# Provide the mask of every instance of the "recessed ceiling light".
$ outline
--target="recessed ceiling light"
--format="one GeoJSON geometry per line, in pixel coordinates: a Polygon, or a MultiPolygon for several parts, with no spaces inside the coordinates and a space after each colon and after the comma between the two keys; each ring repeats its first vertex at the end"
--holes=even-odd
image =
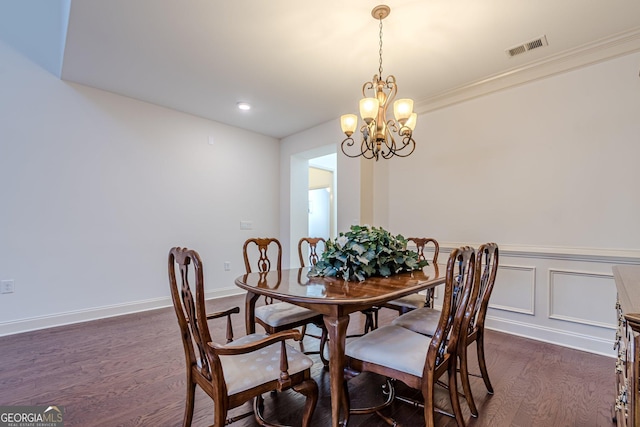
{"type": "Polygon", "coordinates": [[[250,110],[251,108],[250,104],[249,104],[245,102],[239,102],[238,101],[237,106],[240,110],[250,110]]]}

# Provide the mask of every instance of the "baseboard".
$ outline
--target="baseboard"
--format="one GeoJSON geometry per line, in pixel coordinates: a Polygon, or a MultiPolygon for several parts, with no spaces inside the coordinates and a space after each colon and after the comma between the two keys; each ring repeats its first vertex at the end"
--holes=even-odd
{"type": "Polygon", "coordinates": [[[578,350],[610,357],[615,358],[617,353],[613,350],[614,336],[609,340],[581,334],[573,333],[568,331],[531,324],[487,316],[485,326],[485,328],[518,336],[578,350]]]}
{"type": "MultiPolygon", "coordinates": [[[[159,298],[101,307],[55,314],[47,316],[36,317],[0,323],[0,336],[10,335],[78,323],[152,310],[171,306],[172,302],[170,297],[159,298]]],[[[206,292],[206,299],[214,299],[241,294],[245,292],[237,288],[227,288],[225,289],[206,292]]]]}

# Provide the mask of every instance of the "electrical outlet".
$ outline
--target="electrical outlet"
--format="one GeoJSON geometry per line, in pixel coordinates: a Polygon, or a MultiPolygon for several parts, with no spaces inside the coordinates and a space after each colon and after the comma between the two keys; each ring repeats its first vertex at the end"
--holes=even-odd
{"type": "Polygon", "coordinates": [[[252,230],[253,226],[252,221],[245,221],[241,220],[240,223],[240,229],[243,230],[252,230]]]}
{"type": "Polygon", "coordinates": [[[4,280],[0,281],[0,293],[2,294],[6,294],[13,293],[14,291],[14,280],[4,280]]]}
{"type": "Polygon", "coordinates": [[[228,261],[225,261],[224,264],[224,271],[230,271],[231,265],[232,264],[228,261]]]}

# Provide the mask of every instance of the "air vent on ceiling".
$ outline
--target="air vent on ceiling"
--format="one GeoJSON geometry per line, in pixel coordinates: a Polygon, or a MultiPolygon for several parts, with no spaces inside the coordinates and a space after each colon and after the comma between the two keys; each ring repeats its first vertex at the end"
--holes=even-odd
{"type": "Polygon", "coordinates": [[[524,53],[528,51],[548,45],[547,41],[546,36],[542,36],[537,38],[506,50],[507,55],[511,57],[524,53]]]}

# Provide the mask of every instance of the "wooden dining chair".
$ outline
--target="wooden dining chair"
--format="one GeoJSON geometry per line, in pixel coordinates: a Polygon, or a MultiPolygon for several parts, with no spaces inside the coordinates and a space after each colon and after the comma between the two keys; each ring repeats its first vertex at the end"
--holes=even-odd
{"type": "Polygon", "coordinates": [[[186,401],[182,427],[190,427],[193,419],[195,391],[198,385],[214,402],[214,427],[221,427],[253,414],[258,424],[265,426],[276,426],[264,419],[262,413],[264,405],[262,393],[292,389],[305,396],[304,412],[302,416],[302,427],[309,426],[318,398],[318,386],[309,373],[314,360],[284,343],[287,339],[301,340],[301,333],[296,330],[283,331],[273,335],[251,334],[233,341],[231,315],[240,311],[238,307],[215,313],[206,314],[204,291],[203,266],[200,256],[196,251],[175,246],[169,252],[168,269],[172,300],[179,325],[186,360],[186,401]],[[220,344],[212,339],[207,321],[227,317],[226,344],[220,344]],[[228,419],[228,411],[244,404],[253,399],[253,411],[228,419]],[[195,296],[192,289],[195,282],[195,296]]]}
{"type": "MultiPolygon", "coordinates": [[[[319,352],[304,352],[308,354],[320,353],[323,364],[328,364],[323,354],[327,338],[327,332],[324,324],[323,315],[315,311],[290,303],[273,301],[269,299],[265,301],[265,305],[255,306],[255,321],[263,327],[268,334],[273,334],[283,330],[302,327],[301,333],[304,338],[307,324],[313,324],[319,327],[322,331],[320,338],[319,352]]],[[[256,272],[263,273],[274,270],[280,272],[282,268],[282,246],[277,238],[251,238],[246,240],[243,246],[243,255],[246,272],[251,274],[254,270],[252,264],[256,272]]]]}
{"type": "Polygon", "coordinates": [[[462,334],[458,349],[460,364],[460,371],[464,394],[470,408],[472,415],[477,416],[478,412],[471,390],[469,379],[470,375],[468,367],[468,348],[474,341],[476,344],[478,365],[480,370],[480,375],[489,394],[493,394],[494,390],[489,378],[486,364],[484,346],[484,328],[489,301],[494,287],[499,261],[499,251],[497,243],[488,243],[480,246],[477,251],[475,272],[477,285],[475,289],[474,302],[469,304],[470,318],[466,334],[462,334]]]}
{"type": "MultiPolygon", "coordinates": [[[[382,306],[395,310],[400,314],[403,314],[416,309],[424,307],[433,307],[434,293],[434,288],[426,289],[426,294],[421,293],[409,295],[398,299],[387,302],[382,306]]],[[[423,260],[427,259],[425,253],[425,248],[432,246],[433,248],[433,254],[430,261],[436,266],[439,254],[439,244],[435,238],[425,238],[411,237],[406,240],[415,244],[419,260],[423,260]]]]}
{"type": "MultiPolygon", "coordinates": [[[[425,423],[427,427],[434,427],[434,412],[438,412],[455,417],[458,427],[464,427],[465,423],[462,414],[457,386],[457,348],[460,331],[468,326],[464,324],[466,311],[474,285],[475,253],[473,248],[467,246],[455,249],[451,252],[447,265],[444,289],[443,306],[435,333],[431,338],[397,325],[386,325],[346,344],[345,395],[343,404],[346,414],[354,415],[378,412],[397,399],[423,407],[425,423]],[[386,384],[388,397],[384,403],[375,407],[354,409],[350,407],[347,380],[365,371],[372,372],[391,378],[386,384]],[[453,414],[435,407],[433,394],[436,381],[447,372],[449,393],[453,414]],[[422,399],[419,403],[405,397],[396,396],[392,380],[399,380],[411,388],[421,391],[422,399]]],[[[384,417],[389,423],[395,423],[390,418],[384,417]]]]}
{"type": "Polygon", "coordinates": [[[323,250],[326,244],[326,239],[319,237],[302,237],[298,243],[298,253],[301,267],[310,266],[315,266],[318,261],[323,250]],[[305,249],[306,251],[306,257],[305,254],[305,249]],[[320,248],[318,247],[320,244],[320,248]]]}
{"type": "MultiPolygon", "coordinates": [[[[461,381],[464,395],[473,416],[478,416],[478,411],[471,390],[469,379],[470,375],[468,367],[468,346],[476,341],[478,364],[482,377],[489,394],[493,394],[493,389],[487,371],[484,348],[484,326],[490,297],[494,286],[499,260],[499,251],[496,243],[488,243],[480,246],[476,254],[475,279],[476,285],[467,309],[468,326],[466,334],[462,333],[458,346],[461,381]]],[[[428,336],[434,336],[440,314],[440,310],[426,307],[400,316],[391,323],[428,336]]]]}

